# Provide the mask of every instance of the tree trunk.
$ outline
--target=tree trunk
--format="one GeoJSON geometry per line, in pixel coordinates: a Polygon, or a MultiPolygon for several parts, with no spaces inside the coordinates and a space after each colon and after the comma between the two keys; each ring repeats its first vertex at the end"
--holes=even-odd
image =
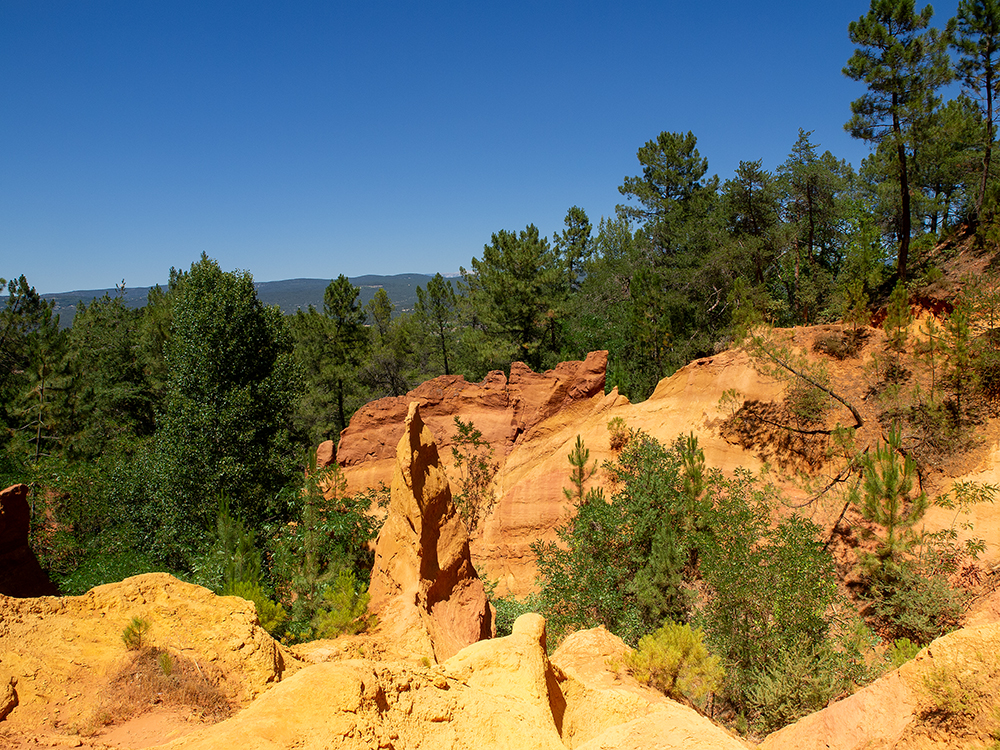
{"type": "Polygon", "coordinates": [[[898,113],[898,98],[895,91],[892,96],[893,120],[893,128],[897,141],[897,155],[899,171],[901,198],[901,207],[898,225],[900,237],[900,244],[897,263],[897,275],[900,281],[905,281],[906,277],[911,228],[910,201],[905,144],[901,132],[898,113]]]}

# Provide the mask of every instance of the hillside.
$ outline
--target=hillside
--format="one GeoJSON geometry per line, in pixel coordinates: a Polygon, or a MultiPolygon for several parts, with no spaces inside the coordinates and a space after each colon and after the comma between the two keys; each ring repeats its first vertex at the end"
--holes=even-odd
{"type": "MultiPolygon", "coordinates": [[[[324,293],[331,279],[309,278],[254,283],[259,297],[265,305],[277,305],[287,314],[293,313],[298,309],[306,309],[310,304],[322,310],[324,293]]],[[[369,275],[350,278],[351,283],[360,289],[359,302],[363,305],[370,301],[378,288],[385,288],[399,313],[412,311],[416,301],[416,286],[425,286],[432,276],[423,274],[369,275]]],[[[145,305],[150,287],[126,287],[122,293],[117,289],[81,290],[41,295],[53,304],[54,313],[60,315],[60,327],[65,328],[72,326],[77,304],[81,301],[88,303],[105,295],[115,298],[120,292],[127,307],[140,308],[145,305]]]]}

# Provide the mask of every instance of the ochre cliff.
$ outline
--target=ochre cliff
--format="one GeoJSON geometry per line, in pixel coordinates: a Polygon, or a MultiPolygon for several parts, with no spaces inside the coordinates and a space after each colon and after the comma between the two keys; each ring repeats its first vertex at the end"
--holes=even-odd
{"type": "Polygon", "coordinates": [[[419,402],[412,402],[404,421],[404,432],[398,442],[388,515],[378,537],[370,588],[370,611],[378,616],[381,631],[396,644],[400,653],[442,661],[468,645],[492,636],[492,612],[483,585],[472,563],[467,532],[452,500],[448,481],[440,465],[434,437],[422,421],[419,402]]]}
{"type": "Polygon", "coordinates": [[[481,384],[470,384],[457,376],[435,378],[404,397],[378,400],[360,410],[342,436],[337,456],[352,492],[390,482],[395,458],[388,447],[398,442],[406,401],[419,401],[423,419],[436,436],[440,451],[450,460],[442,463],[453,482],[458,475],[449,458],[455,416],[474,423],[493,447],[501,466],[493,484],[497,505],[472,536],[471,547],[474,563],[498,584],[498,593],[526,594],[532,589],[536,571],[530,546],[533,541],[555,539],[555,529],[570,509],[561,490],[568,485],[568,457],[578,434],[582,436],[593,460],[599,464],[612,456],[607,423],[619,416],[629,428],[640,429],[668,443],[679,435],[694,431],[704,448],[709,465],[727,469],[739,465],[757,470],[762,460],[719,437],[716,425],[727,415],[718,403],[721,392],[735,387],[746,399],[779,399],[785,384],[762,377],[752,366],[745,352],[730,351],[692,363],[661,383],[651,398],[636,405],[614,391],[603,393],[607,352],[592,352],[584,362],[569,362],[543,374],[531,373],[523,364],[515,363],[509,382],[499,373],[492,373],[481,384]]]}

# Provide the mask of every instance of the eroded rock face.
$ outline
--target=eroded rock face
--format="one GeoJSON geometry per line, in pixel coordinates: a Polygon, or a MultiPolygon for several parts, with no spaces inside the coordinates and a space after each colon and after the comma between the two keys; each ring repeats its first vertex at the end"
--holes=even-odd
{"type": "Polygon", "coordinates": [[[564,750],[551,708],[549,683],[558,691],[544,648],[544,621],[536,615],[525,615],[516,622],[511,637],[477,642],[443,664],[430,667],[398,663],[379,663],[359,659],[313,664],[278,685],[237,716],[171,744],[171,750],[215,750],[220,747],[245,750],[282,750],[296,748],[391,748],[395,750],[446,748],[453,750],[564,750]]]}
{"type": "Polygon", "coordinates": [[[1000,626],[994,623],[961,629],[935,640],[914,658],[853,694],[766,737],[760,744],[761,750],[783,750],[788,747],[803,750],[863,750],[867,748],[893,748],[897,750],[950,749],[990,746],[995,740],[996,721],[992,706],[996,705],[997,676],[1000,672],[1000,626]],[[942,685],[946,688],[937,695],[930,685],[942,685]],[[942,695],[953,695],[950,710],[942,695]]]}
{"type": "MultiPolygon", "coordinates": [[[[709,465],[726,471],[739,464],[755,471],[762,462],[719,436],[715,425],[727,415],[718,403],[721,392],[735,387],[748,398],[766,400],[781,395],[783,384],[762,378],[743,352],[728,352],[692,363],[664,381],[650,399],[635,405],[615,390],[603,393],[606,352],[593,352],[585,361],[565,363],[545,374],[533,374],[523,365],[512,365],[510,383],[499,372],[474,385],[455,375],[431,380],[409,394],[421,403],[421,414],[440,439],[438,444],[450,470],[450,437],[455,433],[454,416],[474,423],[491,446],[500,465],[494,484],[496,503],[491,513],[481,520],[469,544],[477,567],[498,584],[497,593],[524,596],[535,589],[536,558],[531,546],[534,541],[555,541],[557,528],[572,509],[564,495],[570,468],[567,458],[580,434],[598,466],[615,455],[610,446],[609,420],[620,417],[629,429],[640,429],[668,444],[679,435],[693,431],[698,437],[709,465]]],[[[343,435],[338,455],[352,494],[389,481],[394,466],[386,446],[395,444],[401,429],[388,423],[401,417],[401,399],[382,399],[359,410],[343,435]]]]}
{"type": "Polygon", "coordinates": [[[332,440],[328,440],[323,442],[318,446],[316,456],[316,463],[317,469],[325,468],[333,464],[336,459],[336,448],[332,440]]]}
{"type": "Polygon", "coordinates": [[[127,655],[121,633],[132,617],[144,618],[150,625],[146,640],[151,646],[194,660],[204,674],[211,677],[229,698],[239,704],[251,700],[297,665],[286,659],[286,652],[259,626],[253,603],[237,597],[220,597],[205,588],[183,582],[167,574],[155,573],[132,577],[121,582],[97,587],[79,597],[0,598],[0,711],[12,709],[3,724],[30,728],[53,725],[54,719],[83,727],[91,718],[112,673],[127,655]]]}
{"type": "Polygon", "coordinates": [[[492,612],[482,583],[472,564],[465,527],[452,501],[448,480],[440,464],[434,437],[422,421],[419,403],[412,402],[404,422],[404,433],[398,444],[389,511],[376,545],[376,556],[370,587],[370,610],[378,615],[383,629],[393,634],[403,656],[432,658],[441,662],[467,645],[492,636],[492,612]]]}
{"type": "Polygon", "coordinates": [[[440,450],[447,452],[455,432],[454,417],[473,422],[499,458],[506,456],[523,435],[552,415],[604,391],[607,351],[591,352],[584,361],[565,362],[544,373],[535,373],[523,363],[513,362],[509,379],[500,371],[492,371],[481,383],[470,383],[459,375],[441,376],[425,382],[404,396],[383,398],[365,405],[357,411],[342,434],[336,451],[341,466],[353,470],[347,472],[350,492],[377,485],[379,480],[388,481],[395,455],[393,449],[402,431],[401,426],[411,402],[419,402],[423,419],[438,437],[440,450]]]}
{"type": "Polygon", "coordinates": [[[15,597],[30,597],[56,595],[58,591],[41,568],[29,544],[30,509],[27,499],[29,489],[27,485],[17,484],[0,491],[0,594],[15,597]]]}
{"type": "Polygon", "coordinates": [[[398,663],[377,663],[365,659],[341,660],[311,665],[277,686],[237,716],[172,744],[170,750],[205,750],[232,746],[245,750],[282,750],[294,748],[363,748],[481,750],[640,750],[661,749],[747,750],[748,746],[694,711],[609,670],[604,656],[628,651],[628,647],[606,631],[583,631],[573,644],[556,652],[551,663],[546,654],[545,622],[538,614],[525,614],[515,622],[511,636],[474,643],[440,665],[429,667],[398,663]],[[556,664],[557,656],[567,664],[565,671],[556,664]]]}

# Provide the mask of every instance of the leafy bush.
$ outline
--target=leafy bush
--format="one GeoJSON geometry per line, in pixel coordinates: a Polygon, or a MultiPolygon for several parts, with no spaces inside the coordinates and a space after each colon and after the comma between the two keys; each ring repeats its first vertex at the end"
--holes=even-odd
{"type": "Polygon", "coordinates": [[[367,587],[373,559],[368,543],[378,534],[378,524],[368,511],[376,500],[378,492],[351,497],[345,495],[346,483],[336,464],[326,468],[310,472],[300,499],[301,522],[294,524],[283,524],[272,531],[268,545],[271,556],[271,572],[280,598],[291,607],[287,636],[292,641],[308,640],[320,632],[333,632],[342,626],[335,616],[327,616],[319,628],[316,617],[330,612],[356,612],[348,620],[356,619],[358,611],[365,609],[343,601],[360,595],[367,587]]]}
{"type": "Polygon", "coordinates": [[[509,595],[501,597],[490,596],[491,603],[495,611],[495,621],[496,637],[502,637],[511,635],[514,622],[523,614],[541,611],[541,601],[539,595],[532,594],[522,599],[509,595]]]}
{"type": "Polygon", "coordinates": [[[752,671],[745,692],[743,709],[754,732],[768,734],[811,712],[821,709],[844,689],[845,683],[838,654],[822,643],[817,645],[794,646],[776,652],[767,664],[752,671]]]}
{"type": "Polygon", "coordinates": [[[699,628],[693,628],[689,625],[669,622],[654,633],[640,638],[638,649],[626,656],[625,665],[638,680],[659,690],[669,697],[678,700],[686,699],[701,707],[709,695],[715,691],[720,684],[724,673],[719,658],[710,654],[704,643],[704,632],[699,628]]]}
{"type": "Polygon", "coordinates": [[[896,567],[885,577],[876,572],[870,579],[866,597],[870,603],[876,628],[887,638],[907,638],[916,643],[926,644],[953,629],[959,622],[961,615],[961,603],[945,579],[938,576],[926,577],[911,563],[907,562],[896,567]]]}
{"type": "Polygon", "coordinates": [[[555,642],[570,630],[602,625],[631,644],[668,619],[684,620],[689,604],[684,582],[696,525],[687,516],[701,512],[701,505],[692,511],[690,500],[683,490],[682,461],[675,450],[668,449],[644,433],[634,433],[616,461],[604,464],[618,488],[609,503],[600,487],[589,490],[574,512],[557,530],[560,542],[536,542],[531,546],[538,559],[541,604],[555,642]]]}
{"type": "Polygon", "coordinates": [[[833,561],[818,541],[818,529],[811,521],[793,516],[775,525],[771,521],[771,509],[776,501],[776,491],[743,470],[730,480],[714,472],[706,490],[713,509],[701,551],[701,572],[708,589],[707,602],[696,616],[704,628],[712,651],[720,656],[726,671],[724,694],[735,714],[743,714],[753,730],[770,730],[821,705],[849,682],[856,666],[849,649],[834,637],[827,616],[838,595],[833,561]]]}
{"type": "Polygon", "coordinates": [[[68,596],[82,595],[96,586],[121,581],[130,576],[153,572],[173,572],[157,564],[143,552],[119,543],[123,540],[106,540],[101,538],[93,545],[93,549],[81,560],[73,571],[63,576],[53,576],[61,593],[68,596]]]}

